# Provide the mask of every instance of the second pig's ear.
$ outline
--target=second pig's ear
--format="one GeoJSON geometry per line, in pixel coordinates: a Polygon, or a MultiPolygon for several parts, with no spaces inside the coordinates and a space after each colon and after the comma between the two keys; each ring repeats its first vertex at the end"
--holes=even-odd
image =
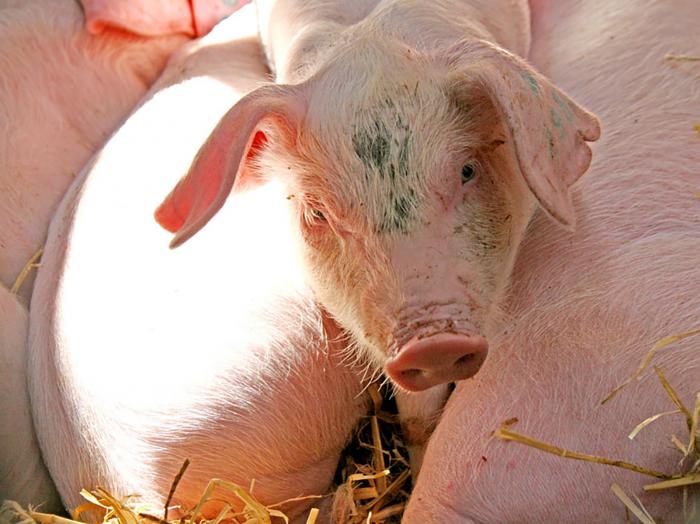
{"type": "Polygon", "coordinates": [[[300,125],[306,111],[306,102],[300,87],[272,85],[261,87],[245,96],[226,113],[197,154],[187,175],[183,177],[155,212],[155,218],[162,227],[176,234],[170,245],[176,248],[198,231],[218,212],[233,189],[243,183],[242,174],[246,172],[246,166],[269,138],[268,132],[273,131],[274,139],[283,141],[290,147],[294,147],[300,125]]]}
{"type": "Polygon", "coordinates": [[[590,167],[592,153],[587,143],[597,140],[600,135],[600,127],[597,119],[518,57],[487,41],[473,40],[454,46],[448,54],[454,84],[484,94],[491,100],[505,127],[525,182],[546,212],[563,226],[572,229],[576,220],[568,188],[590,167]]]}

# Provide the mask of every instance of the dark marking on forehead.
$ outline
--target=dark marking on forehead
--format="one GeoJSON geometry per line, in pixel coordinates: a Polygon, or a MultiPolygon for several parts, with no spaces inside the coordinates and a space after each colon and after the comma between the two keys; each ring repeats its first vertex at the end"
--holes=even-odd
{"type": "Polygon", "coordinates": [[[403,234],[408,233],[408,225],[414,220],[416,201],[416,195],[414,189],[410,189],[403,195],[398,195],[391,193],[389,199],[389,205],[385,208],[382,220],[378,227],[378,233],[386,233],[399,232],[403,234]]]}
{"type": "Polygon", "coordinates": [[[355,152],[365,166],[370,167],[375,167],[381,173],[389,158],[391,141],[391,134],[382,121],[376,120],[372,128],[366,129],[360,129],[355,132],[352,137],[352,141],[355,152]]]}
{"type": "Polygon", "coordinates": [[[409,123],[392,99],[387,98],[367,114],[361,115],[356,124],[351,138],[354,151],[365,168],[364,177],[367,183],[374,179],[381,183],[372,190],[379,189],[386,203],[381,212],[376,229],[377,233],[408,233],[409,225],[414,218],[417,200],[416,192],[412,186],[418,183],[417,173],[412,173],[410,163],[412,135],[409,123]]]}
{"type": "Polygon", "coordinates": [[[393,117],[393,121],[387,122],[378,116],[369,126],[357,126],[352,136],[353,149],[359,158],[366,167],[375,169],[381,178],[389,178],[394,180],[397,175],[404,176],[408,173],[408,161],[410,142],[410,127],[404,120],[402,115],[396,110],[392,101],[388,99],[385,103],[386,109],[390,109],[393,117]]]}

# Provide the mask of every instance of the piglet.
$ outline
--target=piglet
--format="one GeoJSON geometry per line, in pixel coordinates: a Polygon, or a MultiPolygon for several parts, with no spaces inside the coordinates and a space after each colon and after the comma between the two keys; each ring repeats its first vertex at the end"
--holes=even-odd
{"type": "Polygon", "coordinates": [[[486,357],[489,338],[498,332],[501,305],[519,244],[535,209],[541,209],[563,229],[574,228],[574,209],[568,189],[588,168],[592,154],[586,142],[599,138],[598,121],[515,54],[526,54],[529,46],[529,14],[527,2],[441,0],[433,2],[402,0],[347,2],[281,0],[259,2],[261,37],[278,84],[262,86],[242,99],[225,115],[197,156],[191,168],[157,210],[157,221],[175,234],[171,246],[178,246],[194,235],[221,209],[226,199],[273,179],[287,189],[294,233],[312,289],[324,312],[346,330],[358,354],[386,373],[401,393],[429,390],[421,395],[400,395],[399,402],[409,442],[423,441],[446,392],[446,383],[474,376],[486,357]]]}
{"type": "MultiPolygon", "coordinates": [[[[568,449],[630,462],[671,475],[689,466],[670,441],[671,434],[687,443],[689,433],[683,415],[670,415],[657,420],[632,440],[626,436],[647,417],[675,409],[651,368],[602,406],[601,401],[633,372],[654,343],[667,336],[700,327],[700,203],[696,196],[700,180],[700,141],[695,129],[700,98],[696,63],[665,58],[666,54],[697,55],[699,51],[697,1],[681,0],[671,7],[649,0],[632,3],[621,0],[537,0],[534,4],[532,61],[600,116],[606,131],[589,174],[575,187],[574,200],[581,211],[575,236],[566,235],[542,216],[535,218],[514,269],[514,289],[503,310],[512,319],[492,342],[492,355],[473,381],[459,383],[429,444],[423,468],[403,520],[408,524],[445,523],[573,523],[626,522],[625,508],[610,489],[616,482],[631,496],[637,496],[658,523],[700,522],[698,488],[689,488],[688,513],[684,516],[682,488],[653,493],[641,488],[657,479],[605,466],[568,460],[491,436],[509,418],[520,420],[510,429],[568,449]]],[[[691,410],[700,387],[700,341],[696,335],[658,352],[654,361],[691,410]]]]}
{"type": "MultiPolygon", "coordinates": [[[[152,221],[152,209],[192,161],[196,151],[226,109],[248,91],[265,82],[268,75],[257,40],[254,10],[250,5],[217,26],[211,34],[187,46],[174,57],[141,106],[98,153],[66,195],[53,221],[32,300],[30,320],[30,391],[37,432],[47,466],[68,509],[81,505],[80,489],[100,485],[117,496],[135,493],[160,516],[173,479],[186,457],[191,461],[171,504],[186,509],[196,503],[211,478],[223,478],[248,488],[254,480],[253,495],[267,505],[300,496],[328,494],[341,451],[367,406],[358,371],[342,364],[344,341],[339,329],[321,315],[305,280],[291,229],[286,188],[281,183],[270,183],[240,195],[196,240],[174,254],[163,248],[167,234],[152,221]]],[[[279,507],[291,517],[306,522],[305,510],[312,505],[327,506],[327,499],[300,499],[279,507]]],[[[204,507],[204,515],[214,519],[223,504],[219,495],[204,507]]]]}

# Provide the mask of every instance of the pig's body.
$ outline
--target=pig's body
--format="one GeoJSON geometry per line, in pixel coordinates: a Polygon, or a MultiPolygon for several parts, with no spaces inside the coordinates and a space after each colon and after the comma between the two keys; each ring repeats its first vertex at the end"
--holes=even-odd
{"type": "MultiPolygon", "coordinates": [[[[533,63],[600,116],[605,132],[592,167],[573,193],[580,216],[574,236],[557,230],[544,216],[537,216],[524,242],[514,273],[515,285],[506,309],[513,320],[493,343],[490,356],[475,380],[459,383],[429,444],[421,474],[404,518],[405,523],[484,523],[625,522],[625,509],[609,489],[613,481],[639,497],[652,514],[666,522],[683,523],[681,490],[663,494],[643,494],[641,486],[655,479],[612,468],[560,458],[518,444],[501,442],[490,434],[506,420],[517,416],[516,431],[571,449],[632,462],[668,473],[676,473],[681,456],[670,442],[672,433],[686,441],[688,432],[683,417],[676,415],[660,419],[630,442],[626,435],[648,416],[674,408],[651,369],[604,406],[599,402],[634,370],[656,340],[697,327],[700,322],[700,203],[696,194],[700,185],[700,138],[695,130],[700,104],[697,62],[666,61],[666,53],[697,55],[700,50],[700,12],[694,0],[666,4],[655,2],[544,0],[533,2],[533,63]]],[[[700,342],[696,336],[660,352],[655,360],[688,407],[693,406],[700,383],[700,342]]],[[[699,511],[697,488],[690,494],[699,511]]]]}
{"type": "MultiPolygon", "coordinates": [[[[265,81],[267,74],[255,35],[253,8],[248,6],[221,24],[199,43],[187,47],[172,61],[153,90],[153,95],[117,132],[72,187],[52,223],[43,263],[32,300],[30,389],[37,428],[45,459],[67,507],[80,505],[80,488],[100,485],[119,495],[138,493],[159,512],[174,476],[186,457],[192,461],[172,503],[193,506],[211,477],[225,478],[247,487],[255,479],[254,495],[267,504],[302,495],[322,495],[328,492],[342,447],[366,406],[358,377],[338,363],[340,344],[331,325],[321,326],[321,316],[304,281],[288,227],[286,194],[275,183],[244,194],[210,233],[178,252],[168,251],[166,234],[152,219],[153,210],[164,192],[179,178],[220,115],[244,93],[265,81]]],[[[292,516],[321,501],[305,500],[281,507],[292,516]]],[[[211,503],[206,513],[215,515],[222,503],[211,503]]]]}
{"type": "Polygon", "coordinates": [[[0,502],[5,499],[14,500],[24,505],[41,505],[41,511],[60,511],[60,500],[42,460],[32,423],[32,416],[26,384],[26,347],[28,324],[28,312],[18,299],[0,285],[0,461],[0,502]]]}
{"type": "Polygon", "coordinates": [[[142,38],[110,31],[98,36],[88,35],[80,5],[74,0],[4,1],[0,9],[0,306],[0,385],[0,499],[7,497],[23,503],[41,504],[42,511],[59,510],[58,498],[42,463],[32,426],[26,381],[27,305],[32,287],[33,273],[13,296],[9,291],[30,257],[42,246],[50,218],[68,186],[88,158],[143,95],[157,76],[171,52],[186,40],[185,35],[156,38],[142,38]]]}
{"type": "MultiPolygon", "coordinates": [[[[9,289],[25,264],[42,245],[50,218],[68,186],[88,159],[145,93],[162,69],[170,53],[188,38],[184,35],[150,38],[137,37],[124,32],[109,31],[97,36],[88,34],[80,5],[74,0],[31,0],[6,2],[0,9],[0,162],[0,283],[9,289]]],[[[26,302],[31,293],[31,278],[19,291],[26,302]]]]}

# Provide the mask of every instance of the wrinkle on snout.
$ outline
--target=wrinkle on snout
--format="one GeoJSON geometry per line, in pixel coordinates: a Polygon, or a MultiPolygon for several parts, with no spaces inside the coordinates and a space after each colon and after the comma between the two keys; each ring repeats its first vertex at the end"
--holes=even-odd
{"type": "Polygon", "coordinates": [[[480,330],[474,320],[474,311],[469,304],[450,302],[432,302],[420,305],[405,307],[396,314],[396,327],[391,336],[387,353],[389,355],[395,355],[410,339],[420,339],[439,334],[447,333],[467,336],[480,335],[480,330]]]}

